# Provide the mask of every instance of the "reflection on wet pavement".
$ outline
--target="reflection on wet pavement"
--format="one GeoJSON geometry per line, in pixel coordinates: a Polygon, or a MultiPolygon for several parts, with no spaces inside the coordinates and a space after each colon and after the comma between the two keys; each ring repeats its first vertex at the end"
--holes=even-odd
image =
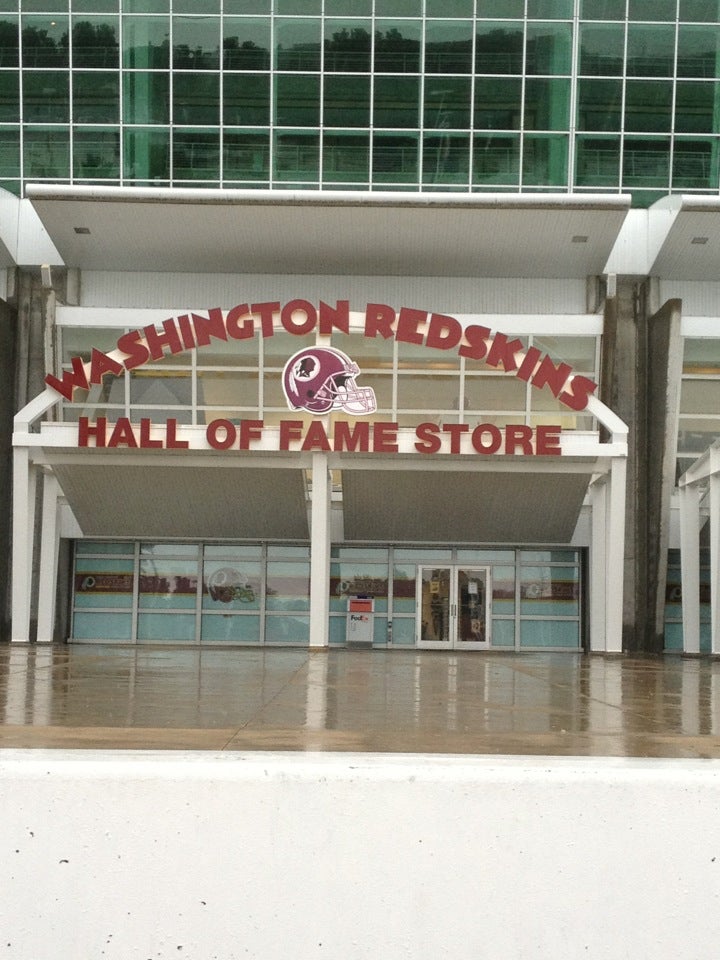
{"type": "Polygon", "coordinates": [[[28,747],[244,750],[290,750],[673,757],[720,757],[720,661],[704,658],[608,658],[559,653],[510,654],[332,650],[321,654],[299,649],[210,649],[163,647],[39,646],[7,645],[0,646],[0,747],[28,747]]]}

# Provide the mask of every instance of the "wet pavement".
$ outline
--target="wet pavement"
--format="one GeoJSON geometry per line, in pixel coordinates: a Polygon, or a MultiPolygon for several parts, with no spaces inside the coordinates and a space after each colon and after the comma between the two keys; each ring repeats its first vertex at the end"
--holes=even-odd
{"type": "Polygon", "coordinates": [[[615,658],[559,653],[459,653],[336,649],[322,654],[299,649],[206,649],[165,647],[0,645],[0,748],[72,748],[335,751],[471,754],[720,758],[720,660],[706,658],[615,658]]]}

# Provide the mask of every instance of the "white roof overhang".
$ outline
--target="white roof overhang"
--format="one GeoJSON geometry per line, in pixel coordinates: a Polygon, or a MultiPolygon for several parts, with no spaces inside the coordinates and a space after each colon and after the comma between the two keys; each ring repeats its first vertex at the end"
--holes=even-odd
{"type": "Polygon", "coordinates": [[[631,204],[626,195],[566,194],[468,194],[220,190],[75,186],[36,184],[27,186],[29,200],[66,266],[94,270],[324,274],[578,278],[602,273],[631,204]]]}
{"type": "Polygon", "coordinates": [[[654,261],[650,264],[648,273],[663,279],[682,280],[715,281],[720,277],[720,196],[694,195],[674,195],[662,199],[650,208],[650,230],[663,238],[654,261]]]}

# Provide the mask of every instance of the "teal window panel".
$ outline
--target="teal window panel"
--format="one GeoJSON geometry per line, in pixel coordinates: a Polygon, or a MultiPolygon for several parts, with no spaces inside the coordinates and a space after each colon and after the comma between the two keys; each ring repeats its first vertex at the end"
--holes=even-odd
{"type": "Polygon", "coordinates": [[[119,122],[119,72],[97,71],[89,72],[77,71],[73,73],[73,122],[78,123],[111,124],[119,122]]]}
{"type": "Polygon", "coordinates": [[[423,140],[423,184],[428,185],[458,185],[467,186],[469,182],[470,150],[470,135],[465,136],[442,134],[435,135],[425,134],[423,140]]]}
{"type": "Polygon", "coordinates": [[[521,615],[550,616],[579,616],[580,590],[578,567],[539,567],[521,567],[520,572],[520,611],[521,615]]]}
{"type": "Polygon", "coordinates": [[[576,151],[576,159],[575,182],[577,186],[595,186],[616,187],[620,182],[620,136],[608,137],[578,136],[575,141],[576,151]]]}
{"type": "Polygon", "coordinates": [[[675,51],[675,24],[667,24],[659,25],[630,23],[628,27],[627,38],[627,56],[626,71],[628,76],[644,77],[657,76],[668,77],[673,75],[675,51]]]}
{"type": "Polygon", "coordinates": [[[0,68],[18,67],[19,62],[19,18],[16,16],[8,16],[2,15],[0,18],[0,68]]]}
{"type": "Polygon", "coordinates": [[[377,19],[375,23],[374,44],[374,68],[376,73],[417,73],[420,69],[420,60],[422,29],[420,22],[383,20],[377,19]]]}
{"type": "Polygon", "coordinates": [[[504,185],[515,186],[519,184],[520,168],[520,135],[490,134],[475,135],[473,143],[472,172],[472,182],[476,185],[504,185]]]}
{"type": "Polygon", "coordinates": [[[100,640],[104,642],[119,641],[130,641],[132,637],[132,617],[131,613],[76,611],[73,616],[73,638],[77,640],[100,640]]]}
{"type": "MultiPolygon", "coordinates": [[[[110,13],[118,11],[120,0],[73,0],[73,13],[80,13],[88,12],[92,13],[110,13]]],[[[55,3],[53,3],[53,8],[55,7],[55,3]]]]}
{"type": "MultiPolygon", "coordinates": [[[[57,12],[66,12],[69,7],[69,0],[40,0],[23,0],[23,9],[25,13],[29,12],[46,11],[50,9],[57,12]]],[[[14,6],[17,8],[19,0],[15,0],[14,6]]],[[[7,0],[3,1],[7,4],[7,0]]]]}
{"type": "Polygon", "coordinates": [[[525,130],[550,130],[555,131],[568,130],[569,126],[571,86],[569,78],[544,79],[527,78],[525,82],[524,123],[525,130]]]}
{"type": "Polygon", "coordinates": [[[575,563],[579,562],[579,554],[577,550],[569,549],[543,549],[539,550],[521,550],[519,558],[522,563],[575,563]]]}
{"type": "Polygon", "coordinates": [[[173,560],[160,557],[156,559],[140,559],[138,601],[140,609],[167,610],[194,609],[196,605],[198,572],[196,560],[173,560]]]}
{"type": "Polygon", "coordinates": [[[375,77],[374,86],[374,127],[379,128],[417,128],[419,124],[419,113],[420,79],[407,77],[375,77]]]}
{"type": "Polygon", "coordinates": [[[169,73],[132,71],[123,73],[123,100],[124,122],[130,124],[164,124],[169,122],[169,73]]]}
{"type": "Polygon", "coordinates": [[[220,17],[198,17],[174,16],[172,21],[173,43],[172,65],[175,70],[215,70],[219,68],[220,58],[220,17]]]}
{"type": "Polygon", "coordinates": [[[68,127],[26,127],[24,133],[24,160],[25,176],[30,179],[41,179],[54,178],[70,179],[70,135],[68,127]]]}
{"type": "Polygon", "coordinates": [[[581,0],[580,7],[580,19],[605,21],[608,20],[624,20],[626,11],[626,0],[581,0]]]}
{"type": "Polygon", "coordinates": [[[674,128],[676,133],[715,133],[720,132],[720,89],[717,83],[684,81],[678,81],[676,86],[675,101],[674,128]]]}
{"type": "Polygon", "coordinates": [[[132,16],[125,16],[122,23],[123,37],[122,63],[125,68],[134,69],[169,69],[169,37],[170,25],[168,17],[132,16]]]}
{"type": "Polygon", "coordinates": [[[322,0],[275,0],[275,14],[288,15],[320,15],[322,11],[322,0]]]}
{"type": "Polygon", "coordinates": [[[69,63],[69,18],[65,15],[23,16],[21,22],[22,46],[22,64],[27,71],[39,68],[67,67],[69,63]]]}
{"type": "Polygon", "coordinates": [[[350,19],[327,19],[324,25],[324,68],[326,72],[369,72],[371,67],[372,43],[372,25],[370,20],[350,19]]]}
{"type": "Polygon", "coordinates": [[[681,24],[678,29],[677,52],[677,77],[716,79],[718,64],[720,60],[720,24],[714,23],[702,26],[681,24]]]}
{"type": "Polygon", "coordinates": [[[310,626],[309,617],[305,616],[270,614],[265,617],[265,643],[286,643],[296,645],[307,646],[310,638],[310,626]]]}
{"type": "Polygon", "coordinates": [[[718,138],[698,139],[689,139],[676,137],[674,141],[672,169],[672,189],[687,189],[716,190],[720,179],[719,173],[720,142],[718,138]]]}
{"type": "Polygon", "coordinates": [[[633,132],[651,132],[660,133],[670,131],[672,119],[672,85],[664,81],[628,80],[626,85],[625,102],[625,130],[633,132]]]}
{"type": "Polygon", "coordinates": [[[351,562],[332,563],[330,574],[330,610],[336,612],[346,612],[350,597],[360,595],[372,597],[375,601],[375,612],[386,612],[388,597],[388,571],[387,564],[376,564],[359,561],[351,562]]]}
{"type": "Polygon", "coordinates": [[[526,59],[525,72],[529,75],[569,75],[571,66],[572,46],[572,24],[556,22],[554,23],[528,23],[526,41],[526,59]]]}
{"type": "Polygon", "coordinates": [[[276,75],[275,112],[275,121],[278,126],[302,126],[315,127],[319,126],[320,116],[320,76],[299,74],[295,75],[290,74],[284,75],[276,75]]]}
{"type": "MultiPolygon", "coordinates": [[[[213,180],[219,178],[220,162],[220,139],[218,130],[186,130],[175,128],[173,135],[173,178],[180,180],[213,180]]],[[[184,396],[180,402],[185,402],[184,396]]]]}
{"type": "Polygon", "coordinates": [[[229,126],[261,126],[270,122],[270,75],[265,73],[230,73],[225,75],[223,91],[223,122],[229,126]]]}
{"type": "Polygon", "coordinates": [[[582,131],[618,131],[622,130],[623,86],[621,80],[607,79],[580,79],[577,85],[577,128],[582,131]]]}
{"type": "Polygon", "coordinates": [[[422,0],[375,0],[375,13],[377,17],[389,16],[402,17],[420,17],[422,14],[422,0]]]}
{"type": "Polygon", "coordinates": [[[664,649],[667,651],[683,651],[683,626],[681,622],[666,622],[664,630],[664,649]]]}
{"type": "Polygon", "coordinates": [[[473,21],[442,20],[430,21],[425,24],[425,74],[465,74],[472,72],[473,21]]]}
{"type": "Polygon", "coordinates": [[[4,189],[16,196],[20,196],[21,186],[19,179],[17,180],[0,180],[0,188],[4,189]]]}
{"type": "Polygon", "coordinates": [[[309,610],[310,582],[310,563],[283,561],[268,561],[266,572],[266,610],[271,611],[279,611],[283,610],[302,611],[309,610]]]}
{"type": "Polygon", "coordinates": [[[277,70],[303,72],[320,70],[322,37],[321,32],[321,20],[305,18],[291,19],[276,18],[275,23],[275,66],[277,70]]]}
{"type": "Polygon", "coordinates": [[[69,86],[69,76],[68,72],[52,71],[23,71],[22,81],[23,93],[23,115],[26,123],[65,123],[69,121],[70,111],[69,86]]]}
{"type": "Polygon", "coordinates": [[[170,0],[123,0],[123,8],[124,12],[137,13],[159,13],[168,12],[170,8],[170,0]]]}
{"type": "Polygon", "coordinates": [[[680,0],[679,7],[679,19],[682,21],[716,23],[718,10],[717,0],[680,0]]]}
{"type": "Polygon", "coordinates": [[[525,12],[525,5],[524,0],[483,0],[478,5],[478,17],[491,18],[517,18],[522,19],[525,12]]]}
{"type": "Polygon", "coordinates": [[[173,13],[204,14],[220,14],[221,0],[173,0],[173,13]]]}
{"type": "Polygon", "coordinates": [[[106,608],[113,609],[122,608],[131,609],[133,601],[134,562],[132,557],[125,558],[117,557],[78,557],[75,564],[74,581],[74,604],[76,608],[106,608]]]}
{"type": "Polygon", "coordinates": [[[625,23],[585,23],[580,25],[579,73],[582,76],[619,76],[623,75],[624,63],[625,23]]]}
{"type": "Polygon", "coordinates": [[[370,78],[365,76],[342,76],[328,75],[324,80],[323,103],[323,122],[326,127],[368,127],[370,119],[370,78]]]}
{"type": "Polygon", "coordinates": [[[75,177],[85,179],[120,179],[120,138],[119,129],[83,129],[75,129],[73,136],[73,171],[75,177]]]}
{"type": "Polygon", "coordinates": [[[545,647],[580,648],[580,633],[578,621],[547,620],[522,620],[520,624],[520,647],[545,647]]]}
{"type": "Polygon", "coordinates": [[[470,78],[450,77],[427,77],[425,81],[423,121],[426,129],[469,129],[470,125],[471,83],[470,78]]]}
{"type": "Polygon", "coordinates": [[[628,17],[631,20],[650,21],[674,21],[676,16],[676,0],[629,0],[628,5],[628,17]]]}
{"type": "Polygon", "coordinates": [[[665,188],[669,185],[670,165],[670,138],[639,138],[625,137],[623,147],[623,185],[651,188],[656,186],[665,188]]]}
{"type": "Polygon", "coordinates": [[[261,642],[260,625],[260,616],[230,615],[207,615],[201,617],[201,641],[213,643],[248,643],[257,644],[261,642]]]}
{"type": "Polygon", "coordinates": [[[272,7],[272,0],[224,0],[223,8],[225,15],[234,14],[251,14],[270,15],[272,7]]]}
{"type": "Polygon", "coordinates": [[[119,17],[78,17],[74,16],[72,20],[72,42],[73,68],[117,69],[119,65],[119,17]]]}
{"type": "Polygon", "coordinates": [[[268,132],[254,131],[233,132],[225,130],[223,140],[223,175],[225,180],[232,181],[268,181],[270,173],[270,138],[268,132]]]}
{"type": "Polygon", "coordinates": [[[204,610],[214,610],[223,612],[260,610],[262,595],[262,575],[260,562],[244,560],[239,561],[217,560],[206,560],[203,569],[203,583],[202,606],[204,610]]]}
{"type": "Polygon", "coordinates": [[[524,136],[523,141],[522,179],[524,185],[543,186],[566,186],[568,177],[568,137],[558,135],[537,135],[529,134],[524,136]]]}
{"type": "Polygon", "coordinates": [[[142,181],[154,181],[169,179],[169,129],[126,128],[124,133],[123,150],[124,174],[127,178],[142,181]]]}
{"type": "Polygon", "coordinates": [[[194,613],[190,614],[172,613],[162,612],[164,613],[138,613],[137,630],[137,638],[139,642],[170,643],[194,643],[196,638],[196,621],[194,613]]]}
{"type": "Polygon", "coordinates": [[[394,646],[414,646],[416,641],[416,623],[414,618],[394,616],[393,623],[392,641],[394,646]]]}
{"type": "Polygon", "coordinates": [[[20,118],[20,103],[19,76],[17,72],[5,71],[7,72],[0,72],[0,122],[19,122],[20,118]]]}
{"type": "Polygon", "coordinates": [[[431,17],[450,18],[471,18],[474,13],[474,0],[426,0],[426,15],[429,19],[431,17]]]}
{"type": "Polygon", "coordinates": [[[75,550],[76,556],[99,555],[128,555],[132,557],[134,553],[134,547],[132,543],[85,540],[80,540],[75,542],[75,550]]]}
{"type": "Polygon", "coordinates": [[[271,59],[270,22],[269,18],[259,19],[225,17],[223,21],[223,65],[225,70],[269,70],[271,59]]]}
{"type": "Polygon", "coordinates": [[[514,648],[515,644],[515,621],[511,619],[497,619],[493,618],[491,628],[491,647],[497,647],[514,648]]]}
{"type": "Polygon", "coordinates": [[[335,646],[344,645],[347,641],[347,626],[346,615],[331,615],[329,619],[329,644],[335,646]]]}
{"type": "Polygon", "coordinates": [[[176,73],[173,79],[172,114],[174,124],[186,124],[216,126],[220,123],[220,74],[210,73],[188,74],[176,73]]]}
{"type": "Polygon", "coordinates": [[[573,0],[528,0],[527,15],[529,19],[572,19],[573,15],[573,0]]]}
{"type": "Polygon", "coordinates": [[[520,128],[522,105],[522,79],[518,77],[500,77],[486,78],[478,77],[475,81],[474,106],[474,129],[507,130],[515,130],[520,128]]]}
{"type": "Polygon", "coordinates": [[[370,178],[369,164],[370,150],[370,136],[365,134],[360,135],[344,133],[325,133],[323,140],[323,180],[329,182],[368,183],[370,178]]]}
{"type": "Polygon", "coordinates": [[[475,72],[479,74],[509,74],[521,76],[523,72],[523,59],[524,37],[522,24],[499,22],[478,22],[476,32],[476,49],[475,72]]]}

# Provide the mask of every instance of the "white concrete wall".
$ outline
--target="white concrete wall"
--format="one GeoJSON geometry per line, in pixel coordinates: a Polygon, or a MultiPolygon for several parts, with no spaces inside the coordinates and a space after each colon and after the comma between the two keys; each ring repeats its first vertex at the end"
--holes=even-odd
{"type": "Polygon", "coordinates": [[[661,761],[324,754],[60,752],[0,752],[0,957],[10,960],[84,960],[150,958],[294,960],[511,959],[698,960],[717,956],[720,942],[720,764],[713,761],[661,761]]]}

